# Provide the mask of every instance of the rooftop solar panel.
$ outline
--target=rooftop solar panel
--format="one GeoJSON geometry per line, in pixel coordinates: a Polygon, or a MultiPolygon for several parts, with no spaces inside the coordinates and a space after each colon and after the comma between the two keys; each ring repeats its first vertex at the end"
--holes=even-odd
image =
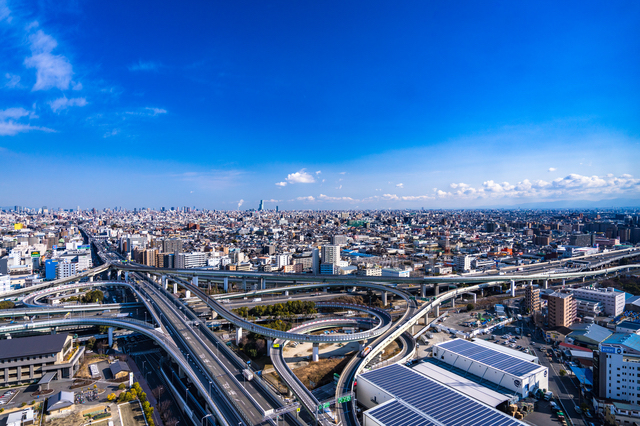
{"type": "MultiPolygon", "coordinates": [[[[418,412],[427,415],[422,417],[426,420],[432,419],[434,424],[443,424],[447,426],[522,426],[524,423],[481,403],[414,371],[401,365],[396,364],[365,373],[362,377],[378,386],[418,412]]],[[[408,408],[403,409],[398,405],[388,404],[392,407],[385,410],[386,405],[372,410],[381,410],[379,416],[387,416],[394,412],[398,414],[405,413],[408,408]]],[[[388,416],[389,421],[381,421],[388,426],[398,426],[410,423],[393,423],[388,416]]],[[[377,417],[376,411],[371,411],[377,417]]],[[[416,415],[415,421],[419,420],[416,415]]]]}
{"type": "Polygon", "coordinates": [[[371,409],[367,414],[386,426],[437,426],[437,423],[431,422],[414,409],[396,400],[393,400],[387,404],[371,409]]]}
{"type": "Polygon", "coordinates": [[[457,339],[450,341],[437,345],[437,346],[465,357],[492,367],[499,370],[518,377],[522,377],[542,367],[532,362],[524,361],[521,359],[462,339],[457,339]]]}

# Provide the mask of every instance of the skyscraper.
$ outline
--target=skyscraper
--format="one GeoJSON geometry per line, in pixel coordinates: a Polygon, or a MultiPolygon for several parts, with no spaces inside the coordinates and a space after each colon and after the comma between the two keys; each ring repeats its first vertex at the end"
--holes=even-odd
{"type": "Polygon", "coordinates": [[[258,211],[263,211],[264,209],[264,202],[265,201],[261,200],[259,206],[258,211]]]}

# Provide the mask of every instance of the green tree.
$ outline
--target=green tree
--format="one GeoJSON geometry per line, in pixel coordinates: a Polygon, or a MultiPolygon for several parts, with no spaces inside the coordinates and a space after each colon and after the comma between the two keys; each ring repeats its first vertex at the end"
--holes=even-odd
{"type": "Polygon", "coordinates": [[[567,372],[563,369],[562,369],[559,371],[559,375],[563,377],[567,375],[567,372]]]}
{"type": "Polygon", "coordinates": [[[470,311],[474,310],[475,307],[474,304],[471,303],[467,304],[467,308],[466,306],[467,311],[470,311]]]}
{"type": "Polygon", "coordinates": [[[114,393],[112,393],[107,396],[107,400],[111,402],[115,400],[116,398],[116,394],[114,393]]]}
{"type": "Polygon", "coordinates": [[[118,389],[122,390],[126,388],[126,387],[125,383],[121,383],[118,387],[118,389]]]}

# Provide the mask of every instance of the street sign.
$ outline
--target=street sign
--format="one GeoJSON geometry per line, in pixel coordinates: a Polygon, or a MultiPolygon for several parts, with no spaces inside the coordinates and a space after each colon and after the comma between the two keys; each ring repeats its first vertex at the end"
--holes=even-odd
{"type": "Polygon", "coordinates": [[[346,396],[338,398],[338,403],[343,403],[351,401],[351,396],[349,395],[347,396],[346,396]]]}
{"type": "Polygon", "coordinates": [[[321,411],[326,408],[329,408],[331,404],[331,402],[326,402],[324,403],[319,405],[318,407],[318,411],[321,411]]]}
{"type": "Polygon", "coordinates": [[[300,410],[300,407],[298,407],[297,409],[296,407],[296,412],[298,412],[299,414],[300,410]]]}

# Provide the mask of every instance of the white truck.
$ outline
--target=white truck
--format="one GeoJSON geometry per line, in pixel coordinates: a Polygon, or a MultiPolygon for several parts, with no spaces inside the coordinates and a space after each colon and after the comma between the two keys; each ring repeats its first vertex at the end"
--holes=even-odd
{"type": "Polygon", "coordinates": [[[248,369],[244,369],[243,371],[243,375],[247,381],[251,381],[253,378],[253,373],[248,369]]]}

